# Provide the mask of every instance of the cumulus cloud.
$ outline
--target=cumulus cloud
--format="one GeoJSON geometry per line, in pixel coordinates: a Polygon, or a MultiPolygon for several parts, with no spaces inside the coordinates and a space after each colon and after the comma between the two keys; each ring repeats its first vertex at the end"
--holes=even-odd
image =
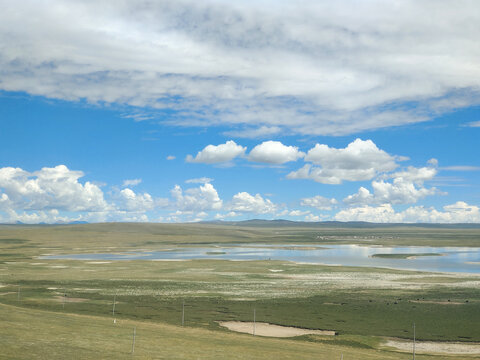
{"type": "Polygon", "coordinates": [[[480,222],[480,208],[474,205],[470,205],[462,201],[459,201],[454,204],[444,206],[443,211],[439,211],[432,207],[428,208],[421,206],[410,207],[401,212],[396,212],[390,204],[384,204],[377,206],[369,206],[369,205],[342,210],[335,215],[335,220],[342,221],[362,221],[382,223],[476,223],[480,222]]]}
{"type": "Polygon", "coordinates": [[[224,163],[230,161],[239,156],[243,156],[247,148],[236,144],[234,141],[230,140],[224,144],[216,145],[210,145],[206,146],[203,150],[199,151],[195,157],[191,155],[187,155],[186,160],[187,162],[196,163],[203,163],[207,164],[224,163]]]}
{"type": "Polygon", "coordinates": [[[277,141],[265,141],[252,149],[248,156],[249,161],[273,164],[282,164],[288,162],[297,160],[305,155],[304,153],[298,150],[298,147],[291,146],[287,146],[277,141]]]}
{"type": "Polygon", "coordinates": [[[394,178],[392,182],[388,182],[384,180],[372,181],[373,194],[364,187],[360,187],[357,193],[346,197],[343,202],[350,205],[379,204],[404,204],[415,203],[422,198],[440,193],[435,187],[427,188],[423,185],[426,180],[430,180],[436,175],[437,171],[435,168],[425,167],[422,168],[408,167],[406,171],[396,172],[385,177],[394,178]]]}
{"type": "Polygon", "coordinates": [[[9,217],[2,222],[12,223],[16,223],[18,222],[27,224],[50,223],[65,223],[73,220],[69,218],[64,216],[59,215],[59,210],[53,209],[46,211],[28,211],[18,212],[12,209],[8,209],[6,212],[9,217]]]}
{"type": "Polygon", "coordinates": [[[478,84],[480,80],[478,41],[480,34],[480,4],[465,0],[456,1],[454,8],[449,1],[404,1],[395,3],[394,10],[389,2],[325,1],[257,1],[253,2],[183,1],[81,1],[53,0],[48,3],[26,0],[26,2],[4,2],[0,16],[0,63],[1,89],[69,100],[85,99],[93,103],[118,103],[141,107],[148,106],[162,114],[168,109],[168,123],[185,126],[233,126],[242,130],[285,128],[291,132],[305,134],[337,135],[427,120],[430,116],[478,103],[478,84]]]}
{"type": "Polygon", "coordinates": [[[296,216],[294,217],[300,216],[304,216],[309,214],[311,212],[309,211],[293,210],[287,213],[289,214],[287,215],[292,216],[296,216]]]}
{"type": "Polygon", "coordinates": [[[127,187],[119,192],[117,199],[117,206],[120,210],[140,212],[143,212],[151,210],[154,208],[155,204],[154,200],[150,194],[146,193],[141,194],[137,193],[127,187]]]}
{"type": "Polygon", "coordinates": [[[70,170],[64,165],[59,165],[52,168],[45,167],[38,171],[31,173],[19,168],[6,167],[0,169],[0,189],[4,195],[2,195],[2,205],[13,209],[32,210],[44,210],[55,209],[67,211],[103,211],[109,208],[102,191],[98,186],[88,181],[83,184],[77,180],[84,176],[83,172],[70,170]]]}
{"type": "Polygon", "coordinates": [[[304,220],[308,222],[318,222],[323,220],[325,219],[321,216],[319,215],[309,214],[305,216],[304,220]]]}
{"type": "Polygon", "coordinates": [[[427,167],[417,168],[410,165],[406,170],[390,174],[388,177],[397,179],[401,179],[403,181],[413,182],[417,184],[423,184],[424,181],[431,180],[438,172],[436,168],[431,167],[427,167]]]}
{"type": "Polygon", "coordinates": [[[178,184],[171,190],[171,194],[174,200],[174,206],[178,209],[184,211],[197,211],[220,210],[222,207],[223,202],[220,198],[215,188],[209,182],[196,188],[190,188],[184,191],[182,189],[178,184]]]}
{"type": "Polygon", "coordinates": [[[331,184],[340,184],[344,181],[355,181],[370,180],[379,173],[392,171],[399,166],[395,161],[404,159],[392,156],[380,149],[370,140],[365,140],[357,139],[342,149],[332,148],[324,144],[316,144],[314,148],[310,149],[305,157],[305,161],[320,166],[313,166],[309,164],[304,165],[301,169],[291,172],[286,176],[290,179],[310,179],[320,183],[331,184]]]}
{"type": "Polygon", "coordinates": [[[237,215],[240,215],[233,211],[231,211],[227,213],[218,213],[215,215],[215,219],[220,220],[222,220],[226,218],[229,218],[239,216],[237,215]]]}
{"type": "Polygon", "coordinates": [[[122,186],[123,187],[135,186],[141,183],[142,181],[142,179],[133,179],[129,180],[124,180],[122,186]]]}
{"type": "Polygon", "coordinates": [[[437,167],[438,165],[438,159],[434,158],[432,158],[428,160],[427,163],[428,164],[434,167],[437,167]]]}
{"type": "Polygon", "coordinates": [[[264,199],[260,194],[252,195],[246,192],[240,192],[235,195],[227,206],[227,210],[238,212],[251,213],[260,214],[275,213],[279,207],[273,203],[268,199],[264,199]]]}
{"type": "Polygon", "coordinates": [[[335,220],[342,221],[362,221],[380,223],[387,223],[391,222],[396,223],[401,222],[401,215],[396,213],[392,206],[389,204],[383,204],[375,207],[367,205],[360,207],[351,208],[342,210],[338,212],[335,216],[335,220]]]}
{"type": "Polygon", "coordinates": [[[316,208],[320,210],[331,210],[333,206],[335,206],[338,202],[336,199],[332,198],[331,199],[323,197],[323,196],[318,195],[310,198],[302,198],[301,201],[301,205],[303,206],[307,206],[316,208]]]}

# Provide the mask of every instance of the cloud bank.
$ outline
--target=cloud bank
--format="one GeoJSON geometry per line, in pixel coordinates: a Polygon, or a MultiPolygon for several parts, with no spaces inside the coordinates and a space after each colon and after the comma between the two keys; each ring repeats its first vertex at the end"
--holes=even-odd
{"type": "MultiPolygon", "coordinates": [[[[274,1],[236,2],[215,0],[201,1],[82,1],[55,0],[47,2],[27,0],[21,2],[2,2],[0,25],[0,89],[74,101],[85,100],[92,103],[114,103],[152,109],[153,117],[168,114],[167,123],[180,126],[228,126],[232,133],[253,137],[283,133],[323,135],[339,135],[424,121],[442,113],[479,103],[480,57],[478,42],[480,35],[480,3],[472,1],[404,1],[392,3],[377,0],[361,1],[274,1]]],[[[133,118],[143,120],[138,111],[133,111],[133,118]]]]}

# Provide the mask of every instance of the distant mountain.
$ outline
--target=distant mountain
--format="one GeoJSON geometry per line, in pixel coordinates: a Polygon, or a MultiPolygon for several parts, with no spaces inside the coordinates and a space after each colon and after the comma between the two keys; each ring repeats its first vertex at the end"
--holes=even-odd
{"type": "Polygon", "coordinates": [[[449,228],[480,228],[480,223],[463,223],[451,224],[429,223],[374,223],[358,221],[346,222],[334,221],[312,222],[294,221],[282,219],[267,220],[261,219],[251,219],[253,220],[235,221],[223,221],[219,220],[213,221],[205,221],[200,223],[205,224],[229,225],[234,226],[259,227],[304,227],[353,228],[376,228],[399,227],[449,228]]]}

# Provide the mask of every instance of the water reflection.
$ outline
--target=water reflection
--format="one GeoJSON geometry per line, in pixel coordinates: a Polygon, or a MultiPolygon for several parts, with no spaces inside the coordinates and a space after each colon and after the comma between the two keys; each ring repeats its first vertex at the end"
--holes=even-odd
{"type": "Polygon", "coordinates": [[[191,259],[256,260],[283,260],[307,263],[334,265],[380,267],[413,270],[451,272],[480,273],[480,248],[450,247],[386,247],[351,245],[330,245],[326,246],[304,245],[274,245],[250,244],[246,245],[218,247],[184,248],[151,252],[136,252],[117,254],[79,254],[52,256],[45,256],[44,259],[110,260],[168,260],[191,259]],[[418,256],[410,258],[399,258],[371,257],[376,254],[439,254],[443,256],[418,256]]]}

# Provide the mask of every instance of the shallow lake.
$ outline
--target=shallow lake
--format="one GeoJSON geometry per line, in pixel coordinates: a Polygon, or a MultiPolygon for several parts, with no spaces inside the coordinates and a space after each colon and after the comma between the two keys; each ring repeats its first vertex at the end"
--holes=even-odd
{"type": "Polygon", "coordinates": [[[251,244],[245,245],[218,247],[205,247],[177,248],[163,251],[111,253],[79,254],[47,256],[41,258],[46,259],[104,260],[179,260],[202,259],[242,260],[284,260],[305,263],[348,266],[381,267],[410,270],[469,273],[480,273],[480,248],[458,247],[383,247],[356,245],[272,245],[251,244]],[[412,256],[407,258],[388,258],[393,254],[403,257],[412,256]],[[383,257],[373,257],[381,253],[383,257]],[[417,256],[423,254],[428,256],[417,256]]]}

